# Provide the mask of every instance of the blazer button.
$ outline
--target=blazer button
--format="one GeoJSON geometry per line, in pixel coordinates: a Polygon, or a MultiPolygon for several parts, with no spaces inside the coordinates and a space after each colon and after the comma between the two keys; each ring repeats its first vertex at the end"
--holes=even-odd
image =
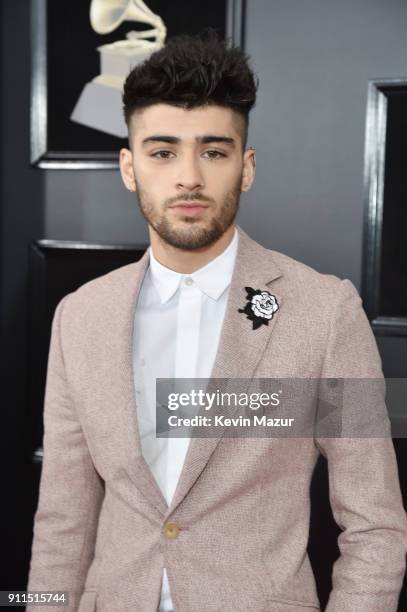
{"type": "Polygon", "coordinates": [[[166,523],[164,527],[164,532],[165,536],[169,539],[174,539],[178,536],[180,529],[175,523],[166,523]]]}

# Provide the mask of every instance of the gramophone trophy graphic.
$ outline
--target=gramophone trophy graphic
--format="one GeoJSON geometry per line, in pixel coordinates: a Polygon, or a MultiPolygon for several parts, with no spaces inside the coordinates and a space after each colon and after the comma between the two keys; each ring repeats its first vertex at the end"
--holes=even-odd
{"type": "Polygon", "coordinates": [[[150,10],[142,0],[92,0],[90,8],[90,21],[93,29],[99,34],[107,34],[114,31],[124,21],[130,21],[151,24],[152,28],[148,30],[138,31],[131,31],[126,34],[126,39],[103,45],[97,48],[100,54],[100,74],[85,85],[71,115],[71,120],[94,129],[122,138],[127,136],[127,128],[122,113],[122,102],[121,98],[124,81],[127,75],[134,66],[144,61],[154,52],[164,46],[165,39],[167,30],[161,18],[150,10]]]}

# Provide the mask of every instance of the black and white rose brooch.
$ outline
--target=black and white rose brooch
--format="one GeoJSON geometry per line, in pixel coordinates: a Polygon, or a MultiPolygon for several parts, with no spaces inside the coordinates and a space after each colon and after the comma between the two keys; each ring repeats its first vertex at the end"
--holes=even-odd
{"type": "Polygon", "coordinates": [[[253,329],[257,329],[262,325],[268,325],[268,322],[272,319],[274,314],[279,308],[279,307],[276,297],[267,291],[245,287],[247,294],[246,299],[248,300],[247,303],[243,309],[238,309],[238,312],[246,314],[248,319],[253,322],[253,329]]]}

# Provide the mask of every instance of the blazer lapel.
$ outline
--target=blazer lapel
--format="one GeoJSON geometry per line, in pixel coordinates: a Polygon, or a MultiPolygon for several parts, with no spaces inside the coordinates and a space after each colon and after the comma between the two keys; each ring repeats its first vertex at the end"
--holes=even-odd
{"type": "Polygon", "coordinates": [[[114,282],[120,282],[120,287],[116,287],[112,292],[111,315],[114,325],[105,328],[105,346],[115,347],[115,357],[108,372],[104,372],[104,380],[100,382],[106,389],[107,400],[109,404],[106,408],[107,413],[111,412],[112,400],[116,407],[110,430],[110,442],[120,453],[121,459],[120,464],[140,491],[158,512],[162,517],[168,508],[166,501],[148,465],[143,457],[137,415],[137,406],[134,382],[133,363],[133,342],[134,310],[145,273],[149,264],[149,257],[147,249],[142,258],[137,262],[123,269],[123,275],[114,282]]]}
{"type": "MultiPolygon", "coordinates": [[[[253,330],[253,324],[238,308],[244,308],[246,301],[246,292],[245,287],[249,286],[256,290],[269,290],[272,282],[283,275],[275,263],[270,252],[249,237],[238,225],[239,241],[234,270],[231,282],[225,316],[215,361],[210,379],[223,378],[234,379],[238,378],[251,379],[267,347],[278,318],[278,309],[268,324],[253,330]]],[[[220,440],[225,427],[216,438],[192,438],[174,497],[167,511],[166,516],[172,513],[188,492],[204,468],[220,440]]],[[[280,308],[283,296],[273,288],[271,291],[276,297],[280,308]]]]}

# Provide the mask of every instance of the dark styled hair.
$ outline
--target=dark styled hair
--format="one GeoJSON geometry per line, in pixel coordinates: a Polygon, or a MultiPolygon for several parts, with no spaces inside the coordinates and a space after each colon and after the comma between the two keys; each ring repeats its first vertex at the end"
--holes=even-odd
{"type": "Polygon", "coordinates": [[[165,103],[189,109],[209,104],[214,104],[231,108],[243,118],[242,141],[244,150],[246,146],[250,111],[255,104],[258,81],[249,64],[250,59],[240,48],[231,46],[211,27],[194,36],[183,34],[170,38],[164,47],[155,52],[146,60],[133,68],[126,78],[123,94],[123,108],[125,120],[128,127],[133,113],[156,103],[165,103]]]}

